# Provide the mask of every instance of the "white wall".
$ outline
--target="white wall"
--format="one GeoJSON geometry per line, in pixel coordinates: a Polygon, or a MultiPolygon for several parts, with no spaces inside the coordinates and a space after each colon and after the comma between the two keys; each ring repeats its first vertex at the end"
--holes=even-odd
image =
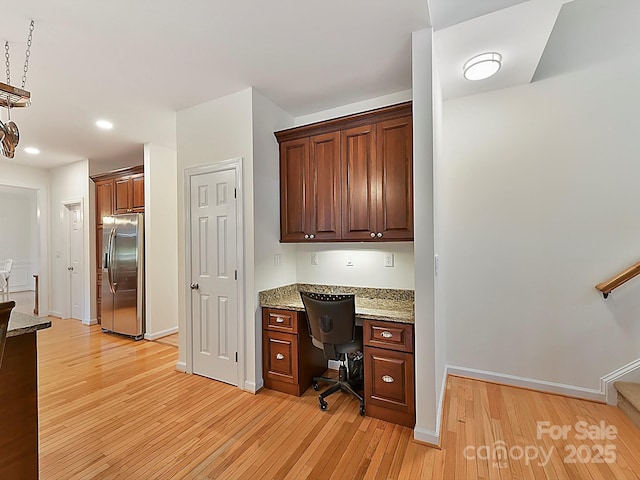
{"type": "Polygon", "coordinates": [[[279,147],[273,132],[293,126],[293,118],[259,92],[253,88],[252,95],[252,110],[254,197],[255,221],[254,225],[255,265],[255,279],[254,290],[247,293],[254,299],[252,309],[248,314],[254,315],[254,328],[256,333],[255,350],[246,352],[247,363],[255,365],[256,377],[256,389],[262,386],[262,373],[261,311],[258,300],[258,291],[296,282],[296,245],[279,243],[280,230],[279,185],[279,147]],[[280,266],[276,266],[273,259],[276,254],[281,256],[280,266]]]}
{"type": "Polygon", "coordinates": [[[640,280],[634,279],[605,300],[593,287],[640,259],[640,192],[636,180],[640,175],[637,102],[637,80],[640,76],[637,27],[632,20],[640,15],[640,5],[632,0],[608,4],[584,1],[567,4],[557,23],[537,74],[540,80],[532,84],[444,102],[444,157],[440,178],[443,211],[442,277],[447,324],[447,351],[449,364],[587,389],[599,389],[599,378],[640,356],[640,280]],[[589,60],[590,52],[595,52],[598,65],[589,60]],[[606,51],[605,60],[597,55],[606,51]]]}
{"type": "Polygon", "coordinates": [[[178,198],[177,194],[178,182],[177,156],[176,151],[152,144],[144,144],[145,202],[145,315],[146,329],[145,338],[152,340],[178,331],[178,229],[178,198]]]}
{"type": "Polygon", "coordinates": [[[0,225],[5,226],[4,233],[0,238],[0,268],[4,265],[4,260],[13,259],[13,264],[9,283],[11,292],[35,289],[33,274],[37,267],[38,249],[38,229],[36,213],[36,206],[37,194],[36,190],[12,187],[0,186],[0,225]]]}
{"type": "Polygon", "coordinates": [[[82,274],[83,294],[84,301],[82,319],[83,323],[90,323],[90,281],[91,259],[91,250],[89,242],[90,223],[89,218],[89,191],[88,160],[84,160],[50,170],[51,186],[50,202],[51,216],[51,229],[50,242],[51,254],[50,265],[51,269],[50,314],[61,317],[69,317],[71,313],[70,308],[70,275],[67,268],[70,264],[68,210],[63,203],[78,202],[82,203],[84,249],[83,253],[84,267],[82,274]]]}
{"type": "Polygon", "coordinates": [[[391,242],[382,244],[357,243],[317,244],[299,244],[297,248],[296,263],[296,277],[298,283],[303,283],[354,286],[379,288],[414,289],[414,242],[391,242]],[[384,267],[385,253],[392,253],[394,257],[394,267],[384,267]],[[311,265],[311,253],[317,253],[318,265],[311,265]],[[348,255],[351,259],[353,266],[346,266],[348,255]]]}
{"type": "Polygon", "coordinates": [[[46,316],[49,311],[49,225],[49,172],[45,170],[21,165],[8,161],[0,161],[0,185],[3,185],[34,189],[37,191],[37,209],[36,213],[38,225],[38,255],[34,262],[36,269],[35,273],[39,275],[39,286],[40,290],[39,303],[39,314],[46,316]]]}
{"type": "MultiPolygon", "coordinates": [[[[436,385],[436,376],[442,373],[435,371],[445,367],[436,363],[436,332],[434,286],[434,205],[433,192],[434,146],[434,91],[432,66],[433,34],[432,28],[414,32],[412,38],[413,127],[414,149],[414,184],[415,262],[416,267],[415,274],[415,346],[416,410],[416,422],[414,434],[417,439],[434,444],[439,444],[438,419],[438,409],[440,390],[436,385]]],[[[441,356],[437,359],[442,362],[441,356]]]]}
{"type": "MultiPolygon", "coordinates": [[[[183,110],[177,113],[178,209],[178,291],[179,331],[185,332],[186,291],[189,280],[185,276],[185,229],[184,170],[189,167],[210,164],[229,159],[242,158],[244,182],[242,188],[245,230],[244,259],[244,278],[240,278],[247,293],[244,306],[245,318],[241,319],[245,328],[244,350],[249,356],[256,352],[256,331],[254,317],[255,306],[254,291],[254,228],[252,114],[252,89],[247,89],[242,91],[183,110]]],[[[251,367],[255,365],[254,358],[243,361],[248,367],[244,373],[246,378],[243,387],[253,388],[261,374],[251,367]]],[[[178,368],[184,368],[186,364],[186,335],[180,335],[178,368]]]]}

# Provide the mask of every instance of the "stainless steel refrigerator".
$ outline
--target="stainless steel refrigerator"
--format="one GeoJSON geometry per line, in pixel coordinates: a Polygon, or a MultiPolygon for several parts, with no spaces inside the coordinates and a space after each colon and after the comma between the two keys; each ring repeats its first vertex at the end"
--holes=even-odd
{"type": "Polygon", "coordinates": [[[142,339],[144,334],[144,221],[143,213],[115,215],[103,218],[102,263],[102,308],[101,319],[103,331],[117,333],[133,337],[137,340],[142,339]]]}

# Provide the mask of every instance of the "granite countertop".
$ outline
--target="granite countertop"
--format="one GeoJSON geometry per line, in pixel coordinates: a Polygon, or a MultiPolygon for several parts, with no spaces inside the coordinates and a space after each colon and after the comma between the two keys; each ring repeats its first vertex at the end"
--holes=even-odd
{"type": "Polygon", "coordinates": [[[7,337],[12,337],[34,332],[38,330],[46,329],[51,327],[51,321],[46,317],[41,318],[20,312],[12,311],[9,322],[8,328],[7,337]]]}
{"type": "Polygon", "coordinates": [[[385,289],[307,284],[294,284],[263,291],[259,293],[260,306],[290,310],[305,311],[299,293],[301,291],[310,291],[324,293],[355,293],[356,318],[371,320],[381,320],[414,324],[414,290],[385,289]]]}

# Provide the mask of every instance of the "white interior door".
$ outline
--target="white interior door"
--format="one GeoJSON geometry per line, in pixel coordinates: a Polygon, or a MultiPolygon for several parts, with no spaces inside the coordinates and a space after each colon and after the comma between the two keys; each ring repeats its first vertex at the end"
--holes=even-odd
{"type": "Polygon", "coordinates": [[[83,316],[84,303],[83,293],[82,274],[84,270],[83,257],[83,217],[80,203],[68,206],[69,214],[69,226],[70,264],[68,268],[70,275],[70,316],[75,319],[82,320],[83,316]]]}
{"type": "Polygon", "coordinates": [[[191,331],[193,372],[198,374],[238,386],[238,283],[237,279],[238,257],[237,253],[236,176],[235,169],[197,174],[190,176],[191,296],[191,331]]]}

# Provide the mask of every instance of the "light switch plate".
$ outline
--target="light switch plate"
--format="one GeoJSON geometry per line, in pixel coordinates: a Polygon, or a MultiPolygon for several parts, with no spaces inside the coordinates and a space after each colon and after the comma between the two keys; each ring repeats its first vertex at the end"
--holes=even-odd
{"type": "Polygon", "coordinates": [[[318,265],[318,253],[311,253],[311,265],[318,265]]]}
{"type": "Polygon", "coordinates": [[[282,259],[282,255],[280,254],[274,254],[274,266],[281,266],[282,259]]]}
{"type": "Polygon", "coordinates": [[[384,266],[387,267],[394,267],[394,254],[392,253],[385,253],[384,256],[384,266]]]}

